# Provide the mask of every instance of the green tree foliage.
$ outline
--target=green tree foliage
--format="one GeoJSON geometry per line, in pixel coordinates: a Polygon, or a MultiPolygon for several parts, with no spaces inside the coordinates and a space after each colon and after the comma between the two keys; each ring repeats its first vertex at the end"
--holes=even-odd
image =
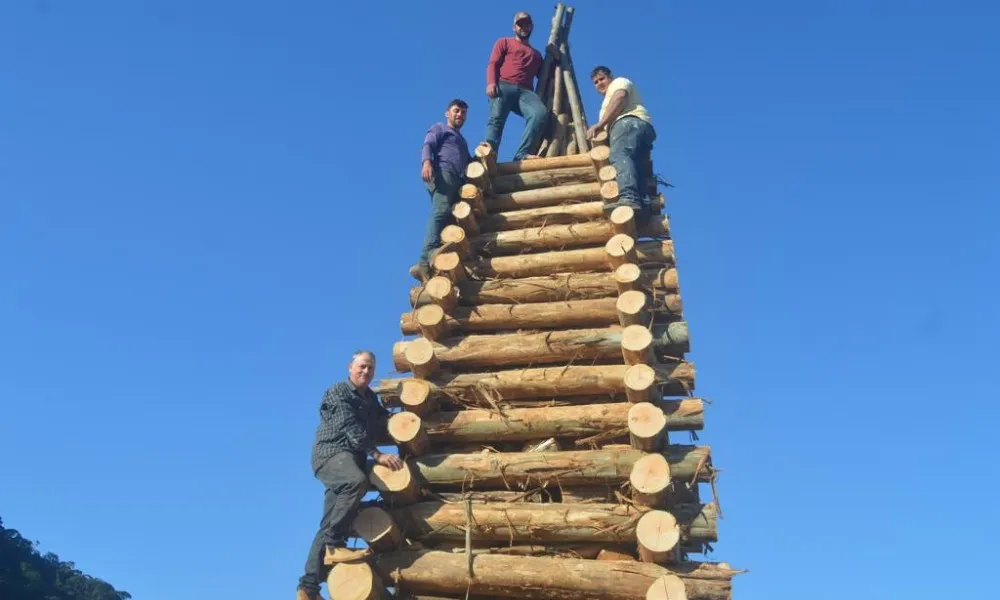
{"type": "Polygon", "coordinates": [[[80,572],[72,562],[63,562],[53,553],[40,554],[33,543],[22,536],[17,530],[5,528],[0,518],[0,599],[7,600],[127,600],[132,597],[126,592],[118,591],[108,583],[80,572]]]}

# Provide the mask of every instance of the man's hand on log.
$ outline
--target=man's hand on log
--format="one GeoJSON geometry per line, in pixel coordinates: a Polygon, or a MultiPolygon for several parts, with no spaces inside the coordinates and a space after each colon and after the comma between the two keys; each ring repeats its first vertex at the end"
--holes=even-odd
{"type": "Polygon", "coordinates": [[[433,174],[433,170],[431,161],[425,160],[422,164],[421,176],[422,180],[429,183],[431,181],[433,174]]]}
{"type": "Polygon", "coordinates": [[[384,453],[379,453],[375,459],[375,463],[389,468],[395,471],[402,468],[403,464],[399,457],[395,455],[384,453]]]}
{"type": "Polygon", "coordinates": [[[488,84],[486,90],[486,95],[490,98],[497,98],[499,95],[498,85],[494,84],[488,84]]]}

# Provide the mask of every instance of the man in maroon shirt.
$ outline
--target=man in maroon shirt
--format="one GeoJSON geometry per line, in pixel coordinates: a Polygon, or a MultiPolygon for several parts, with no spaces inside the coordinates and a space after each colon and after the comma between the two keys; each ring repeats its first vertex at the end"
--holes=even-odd
{"type": "Polygon", "coordinates": [[[513,112],[525,119],[525,127],[520,144],[513,157],[515,161],[534,157],[528,153],[538,143],[546,117],[546,106],[533,90],[533,81],[538,74],[542,63],[541,53],[530,45],[528,40],[533,29],[532,17],[524,11],[515,14],[513,30],[514,37],[498,39],[495,43],[488,63],[486,93],[489,98],[489,114],[486,131],[486,140],[497,152],[499,148],[508,113],[513,112]]]}

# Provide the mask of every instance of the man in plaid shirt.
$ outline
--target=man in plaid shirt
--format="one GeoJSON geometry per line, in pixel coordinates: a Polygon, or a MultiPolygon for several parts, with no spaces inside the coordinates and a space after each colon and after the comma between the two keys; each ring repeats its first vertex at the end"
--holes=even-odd
{"type": "Polygon", "coordinates": [[[320,406],[320,420],[312,453],[311,464],[315,475],[325,486],[324,507],[320,527],[312,543],[306,563],[305,574],[300,578],[296,600],[318,600],[325,549],[336,563],[359,559],[367,555],[368,550],[351,550],[346,547],[346,540],[362,499],[368,488],[368,480],[365,472],[369,456],[376,463],[394,470],[402,469],[402,463],[397,456],[379,452],[375,446],[376,431],[385,431],[388,414],[369,385],[375,372],[375,355],[365,349],[354,354],[349,365],[349,377],[326,390],[320,406]]]}

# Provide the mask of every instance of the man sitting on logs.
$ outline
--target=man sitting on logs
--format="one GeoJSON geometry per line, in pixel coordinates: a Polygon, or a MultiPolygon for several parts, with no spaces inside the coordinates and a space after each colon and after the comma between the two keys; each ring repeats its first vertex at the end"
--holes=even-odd
{"type": "Polygon", "coordinates": [[[599,93],[604,97],[600,110],[599,121],[587,131],[587,138],[591,139],[601,129],[608,128],[610,152],[609,162],[615,167],[619,198],[617,202],[605,204],[604,209],[608,214],[619,206],[629,206],[635,210],[637,221],[642,222],[651,216],[651,200],[649,196],[647,186],[652,177],[650,157],[656,134],[638,89],[628,78],[614,77],[607,66],[596,66],[591,73],[591,79],[599,93]]]}
{"type": "Polygon", "coordinates": [[[346,547],[349,530],[368,486],[366,457],[371,457],[375,462],[394,470],[402,469],[402,463],[397,456],[379,452],[375,447],[376,432],[385,430],[388,413],[380,404],[375,393],[369,386],[375,371],[375,356],[371,351],[363,350],[354,354],[350,363],[348,379],[337,383],[325,391],[320,407],[320,420],[312,453],[311,464],[315,475],[325,486],[323,513],[319,529],[312,543],[305,567],[305,574],[300,578],[297,593],[297,600],[318,600],[324,565],[324,549],[333,562],[345,562],[364,558],[368,553],[367,549],[351,550],[346,547]]]}
{"type": "Polygon", "coordinates": [[[498,154],[504,127],[510,111],[525,118],[525,128],[518,148],[513,157],[514,161],[537,157],[528,153],[539,143],[547,112],[545,104],[533,90],[533,80],[538,76],[543,59],[541,53],[528,43],[533,27],[531,15],[522,11],[515,14],[513,29],[514,37],[500,39],[495,42],[489,59],[486,76],[487,80],[486,93],[489,99],[489,114],[486,130],[486,140],[498,154]]]}
{"type": "Polygon", "coordinates": [[[432,250],[439,245],[440,235],[446,225],[452,206],[456,201],[459,190],[464,181],[466,167],[471,159],[467,142],[460,132],[466,120],[468,104],[460,99],[452,99],[445,112],[446,122],[433,124],[427,132],[421,151],[422,163],[421,174],[431,198],[431,212],[425,237],[418,261],[409,270],[410,275],[420,281],[426,281],[430,277],[429,257],[432,250]]]}

